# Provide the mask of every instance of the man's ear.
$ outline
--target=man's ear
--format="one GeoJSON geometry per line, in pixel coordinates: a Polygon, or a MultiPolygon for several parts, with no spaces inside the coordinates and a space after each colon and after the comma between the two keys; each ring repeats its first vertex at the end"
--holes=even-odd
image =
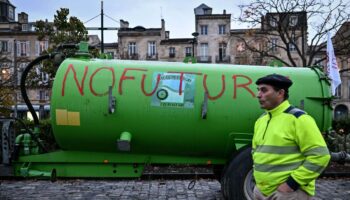
{"type": "Polygon", "coordinates": [[[278,91],[279,97],[281,95],[284,99],[285,91],[284,89],[283,89],[281,89],[278,91]]]}

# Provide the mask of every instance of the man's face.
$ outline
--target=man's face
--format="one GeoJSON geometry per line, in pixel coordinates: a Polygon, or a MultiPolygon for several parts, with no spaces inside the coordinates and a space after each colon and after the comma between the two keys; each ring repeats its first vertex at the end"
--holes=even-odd
{"type": "Polygon", "coordinates": [[[270,110],[276,107],[281,103],[283,102],[284,98],[284,90],[281,90],[283,89],[277,91],[270,85],[265,84],[261,84],[259,85],[258,86],[258,92],[257,97],[259,101],[260,105],[261,108],[263,109],[270,110]]]}

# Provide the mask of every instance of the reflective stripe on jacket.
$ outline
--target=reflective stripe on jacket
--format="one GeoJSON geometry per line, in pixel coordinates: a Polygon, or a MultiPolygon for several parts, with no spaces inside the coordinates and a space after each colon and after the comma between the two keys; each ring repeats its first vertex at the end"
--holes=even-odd
{"type": "Polygon", "coordinates": [[[254,133],[252,146],[253,148],[252,152],[254,163],[254,175],[257,186],[264,195],[269,195],[275,191],[279,185],[292,178],[299,186],[304,191],[313,196],[315,193],[315,180],[326,167],[330,159],[330,155],[327,146],[313,118],[300,109],[290,106],[289,101],[285,101],[276,108],[268,111],[255,122],[254,133]]]}

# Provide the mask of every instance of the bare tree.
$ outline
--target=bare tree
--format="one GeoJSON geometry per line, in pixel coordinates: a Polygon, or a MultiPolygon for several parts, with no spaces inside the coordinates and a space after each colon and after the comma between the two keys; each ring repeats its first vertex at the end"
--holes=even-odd
{"type": "MultiPolygon", "coordinates": [[[[309,66],[313,65],[315,57],[325,50],[327,34],[329,32],[333,34],[350,18],[349,0],[281,0],[255,0],[248,4],[240,6],[242,12],[240,16],[234,17],[234,20],[249,25],[247,33],[250,37],[236,35],[239,40],[244,41],[247,50],[258,54],[265,59],[273,59],[278,60],[287,66],[309,66]],[[264,41],[263,48],[256,48],[255,41],[257,40],[264,41]],[[275,49],[281,53],[276,55],[275,49]],[[272,39],[278,38],[278,43],[272,39]],[[259,29],[255,28],[260,25],[259,29]],[[300,61],[300,65],[296,60],[300,61]]],[[[350,49],[348,45],[344,45],[343,41],[350,41],[350,34],[343,36],[342,40],[333,41],[337,51],[342,51],[350,49]]],[[[326,59],[325,55],[317,62],[321,62],[326,59]]]]}

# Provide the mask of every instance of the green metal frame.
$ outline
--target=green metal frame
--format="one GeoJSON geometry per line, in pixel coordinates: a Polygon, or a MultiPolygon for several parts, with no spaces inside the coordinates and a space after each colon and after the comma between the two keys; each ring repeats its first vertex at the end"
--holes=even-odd
{"type": "Polygon", "coordinates": [[[79,151],[58,151],[49,153],[36,155],[21,156],[18,161],[14,162],[15,171],[15,176],[32,177],[44,177],[51,178],[53,169],[55,171],[57,177],[132,177],[141,177],[145,165],[152,164],[191,164],[200,165],[217,164],[222,165],[226,163],[226,159],[221,159],[205,157],[203,158],[184,156],[154,155],[138,155],[126,153],[87,152],[79,151]]]}

